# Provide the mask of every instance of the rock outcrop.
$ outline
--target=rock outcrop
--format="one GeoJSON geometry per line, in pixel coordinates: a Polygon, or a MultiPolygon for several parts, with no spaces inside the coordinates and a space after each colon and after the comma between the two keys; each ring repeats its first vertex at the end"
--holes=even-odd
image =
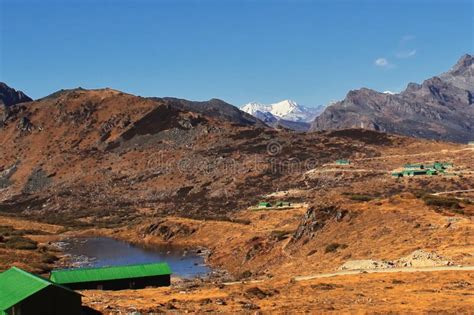
{"type": "Polygon", "coordinates": [[[2,103],[6,106],[11,106],[20,103],[32,101],[33,100],[21,91],[18,91],[10,87],[4,83],[0,81],[0,103],[2,103]]]}

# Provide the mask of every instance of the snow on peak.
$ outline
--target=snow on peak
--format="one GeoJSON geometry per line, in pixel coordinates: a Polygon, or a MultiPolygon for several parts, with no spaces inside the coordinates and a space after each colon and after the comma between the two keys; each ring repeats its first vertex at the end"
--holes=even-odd
{"type": "Polygon", "coordinates": [[[265,105],[261,103],[255,102],[251,102],[241,107],[241,110],[255,116],[256,113],[259,112],[269,112],[269,108],[268,105],[265,105]]]}
{"type": "Polygon", "coordinates": [[[291,100],[284,100],[270,105],[272,108],[271,112],[276,116],[281,117],[285,116],[291,113],[298,112],[300,112],[304,109],[295,102],[291,100]]]}
{"type": "Polygon", "coordinates": [[[320,114],[325,107],[320,106],[316,108],[305,107],[300,105],[294,101],[288,99],[276,103],[270,104],[264,104],[256,102],[252,102],[245,105],[241,107],[241,110],[261,119],[264,113],[268,120],[269,114],[275,117],[275,119],[281,119],[298,122],[312,122],[316,116],[320,114]]]}

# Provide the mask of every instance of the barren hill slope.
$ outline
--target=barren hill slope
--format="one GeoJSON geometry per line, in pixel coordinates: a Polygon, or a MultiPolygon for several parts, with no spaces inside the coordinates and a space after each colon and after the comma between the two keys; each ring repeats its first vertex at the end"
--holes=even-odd
{"type": "Polygon", "coordinates": [[[4,148],[0,154],[1,211],[20,213],[52,222],[66,221],[70,224],[88,225],[93,224],[120,224],[134,218],[140,220],[149,215],[176,214],[195,217],[226,218],[228,213],[257,202],[261,195],[276,190],[289,188],[304,183],[302,174],[318,165],[342,158],[380,156],[388,147],[401,148],[417,141],[368,131],[329,134],[325,133],[300,134],[258,127],[258,121],[236,123],[235,117],[206,110],[196,110],[185,101],[167,100],[141,98],[110,89],[96,90],[73,89],[61,91],[34,102],[12,108],[14,113],[0,131],[0,142],[4,148]]]}

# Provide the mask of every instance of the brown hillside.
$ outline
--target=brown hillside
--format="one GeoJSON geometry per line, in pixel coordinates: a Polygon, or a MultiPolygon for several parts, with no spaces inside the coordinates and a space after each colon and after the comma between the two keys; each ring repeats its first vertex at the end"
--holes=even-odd
{"type": "MultiPolygon", "coordinates": [[[[4,170],[0,196],[4,201],[2,211],[27,214],[55,223],[64,218],[69,224],[87,225],[92,221],[105,224],[119,224],[137,217],[139,209],[148,208],[150,214],[176,214],[200,217],[224,217],[230,212],[255,203],[262,194],[298,186],[304,172],[337,158],[372,157],[380,156],[385,149],[416,146],[414,140],[365,131],[356,136],[319,133],[299,134],[237,124],[216,115],[210,116],[188,111],[182,111],[159,101],[142,98],[109,89],[90,91],[78,89],[59,92],[16,109],[15,113],[0,132],[0,140],[4,149],[0,154],[0,163],[4,170]]],[[[425,142],[426,149],[444,146],[433,142],[425,142]]]]}
{"type": "Polygon", "coordinates": [[[172,99],[145,99],[110,89],[94,90],[77,89],[61,91],[37,101],[15,105],[0,132],[0,215],[0,270],[16,265],[41,274],[58,265],[62,254],[49,242],[77,235],[105,235],[144,245],[169,244],[209,248],[207,262],[219,272],[207,279],[190,281],[175,279],[172,288],[117,292],[83,291],[87,305],[100,310],[129,311],[133,305],[134,310],[164,312],[171,309],[234,312],[260,309],[269,311],[312,310],[343,311],[367,309],[384,312],[388,310],[443,311],[454,309],[452,304],[431,303],[422,279],[431,278],[431,289],[443,296],[454,294],[460,302],[456,309],[463,313],[469,303],[472,272],[439,269],[447,278],[424,271],[386,275],[338,275],[333,279],[306,279],[301,277],[336,272],[344,264],[425,264],[442,264],[436,268],[474,265],[472,253],[474,183],[473,150],[470,146],[396,136],[369,130],[351,129],[305,134],[273,129],[242,118],[232,110],[215,111],[216,101],[209,105],[172,99]],[[393,178],[390,173],[408,163],[432,163],[436,161],[453,162],[448,175],[393,178]],[[295,208],[255,211],[248,208],[263,200],[272,202],[283,200],[293,202],[295,208]],[[335,165],[336,159],[350,159],[350,165],[335,165]],[[404,289],[414,293],[408,299],[399,295],[404,289]],[[288,304],[295,299],[302,302],[297,306],[288,304]],[[360,306],[350,308],[355,299],[360,306]]]}

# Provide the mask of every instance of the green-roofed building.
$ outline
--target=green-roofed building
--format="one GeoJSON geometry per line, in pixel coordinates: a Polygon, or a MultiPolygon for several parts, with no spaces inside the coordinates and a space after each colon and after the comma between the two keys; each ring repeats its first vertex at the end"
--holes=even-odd
{"type": "Polygon", "coordinates": [[[53,270],[51,273],[50,280],[55,283],[62,285],[75,290],[86,290],[90,289],[107,290],[139,289],[147,287],[170,286],[171,270],[167,263],[154,263],[152,264],[142,264],[122,266],[117,266],[93,268],[81,268],[75,269],[53,270]]]}
{"type": "Polygon", "coordinates": [[[346,159],[339,159],[334,162],[338,165],[350,165],[350,161],[346,159]]]}
{"type": "Polygon", "coordinates": [[[67,314],[76,315],[80,315],[82,311],[81,295],[80,294],[62,286],[55,284],[48,280],[32,274],[13,266],[12,268],[0,274],[0,315],[27,315],[31,314],[38,315],[62,315],[67,314]]]}

